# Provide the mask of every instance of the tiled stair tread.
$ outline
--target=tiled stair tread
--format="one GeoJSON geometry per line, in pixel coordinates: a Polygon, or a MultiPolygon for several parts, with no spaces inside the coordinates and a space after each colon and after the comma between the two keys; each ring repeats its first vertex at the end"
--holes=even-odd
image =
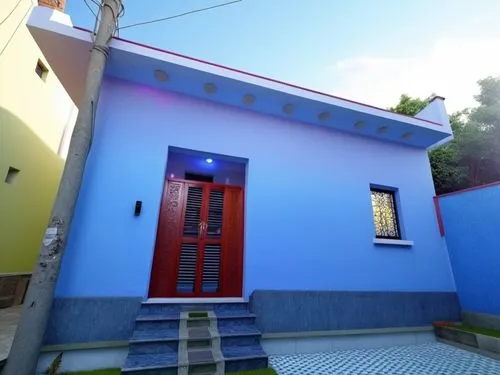
{"type": "MultiPolygon", "coordinates": [[[[176,321],[180,320],[180,316],[169,314],[159,313],[157,314],[142,314],[137,316],[136,321],[163,321],[161,320],[170,321],[176,321]]],[[[219,319],[226,319],[249,318],[256,318],[256,315],[248,312],[243,311],[239,311],[236,313],[231,313],[227,314],[226,312],[217,313],[216,316],[219,319]]],[[[206,316],[205,318],[189,318],[189,320],[207,320],[206,316]]]]}
{"type": "Polygon", "coordinates": [[[173,367],[177,367],[177,353],[163,353],[161,354],[129,354],[126,360],[125,365],[122,371],[126,371],[144,369],[160,368],[173,367]]]}
{"type": "Polygon", "coordinates": [[[131,343],[137,342],[160,341],[165,341],[178,340],[178,329],[160,330],[155,330],[150,329],[146,330],[135,330],[131,339],[130,340],[131,343]]]}
{"type": "Polygon", "coordinates": [[[222,348],[223,357],[227,360],[243,359],[267,357],[267,355],[264,351],[260,345],[256,346],[233,346],[222,348]]]}
{"type": "Polygon", "coordinates": [[[160,321],[165,320],[172,321],[176,321],[180,320],[180,316],[178,315],[167,314],[161,313],[157,313],[159,314],[142,314],[137,316],[136,321],[160,321]]]}
{"type": "Polygon", "coordinates": [[[234,336],[247,336],[261,335],[261,333],[255,326],[249,325],[236,325],[234,326],[226,326],[218,327],[218,330],[221,337],[234,336]]]}

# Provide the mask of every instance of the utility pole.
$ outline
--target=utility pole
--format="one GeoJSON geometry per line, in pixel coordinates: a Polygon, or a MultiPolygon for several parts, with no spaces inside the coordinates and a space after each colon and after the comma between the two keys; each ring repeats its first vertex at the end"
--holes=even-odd
{"type": "Polygon", "coordinates": [[[4,371],[2,375],[31,375],[35,374],[40,350],[42,346],[46,327],[50,316],[54,292],[73,214],[80,188],[84,170],[91,142],[94,116],[98,100],[103,75],[108,55],[109,45],[116,29],[117,19],[122,9],[122,0],[102,0],[100,13],[101,17],[90,54],[90,60],[87,73],[84,95],[79,106],[79,111],[70,144],[69,150],[62,177],[44,239],[40,249],[39,256],[27,293],[22,310],[21,317],[4,371]]]}

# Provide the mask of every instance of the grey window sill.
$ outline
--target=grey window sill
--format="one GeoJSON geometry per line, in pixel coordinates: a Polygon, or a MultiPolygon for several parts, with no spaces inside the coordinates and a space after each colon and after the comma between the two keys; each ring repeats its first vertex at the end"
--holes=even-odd
{"type": "Polygon", "coordinates": [[[414,242],[409,240],[405,240],[387,239],[375,238],[373,241],[375,245],[390,245],[395,246],[412,247],[414,244],[414,242]]]}

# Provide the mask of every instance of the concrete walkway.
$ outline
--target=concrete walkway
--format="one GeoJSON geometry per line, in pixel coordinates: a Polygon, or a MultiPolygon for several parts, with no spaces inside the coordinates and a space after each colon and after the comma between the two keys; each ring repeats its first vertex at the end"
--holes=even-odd
{"type": "Polygon", "coordinates": [[[500,362],[483,356],[440,343],[424,344],[377,349],[341,350],[335,352],[293,355],[270,356],[270,365],[281,375],[295,375],[299,374],[316,375],[381,375],[476,375],[500,375],[500,362]]]}
{"type": "Polygon", "coordinates": [[[21,306],[17,306],[4,309],[0,309],[0,362],[7,358],[13,339],[21,311],[21,306]]]}

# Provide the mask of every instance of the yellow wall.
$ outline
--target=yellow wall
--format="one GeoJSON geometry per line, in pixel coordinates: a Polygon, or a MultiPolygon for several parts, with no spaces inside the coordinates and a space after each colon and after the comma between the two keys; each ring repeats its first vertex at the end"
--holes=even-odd
{"type": "Polygon", "coordinates": [[[74,105],[44,58],[39,48],[26,27],[26,22],[31,8],[37,1],[23,0],[16,6],[19,0],[0,0],[0,274],[29,272],[33,269],[58,185],[64,162],[65,155],[59,149],[64,132],[71,133],[77,111],[74,105]],[[49,70],[44,81],[34,72],[39,58],[49,70]],[[6,183],[5,179],[9,166],[19,169],[19,173],[11,184],[6,183]],[[1,23],[14,8],[11,16],[1,23]]]}

